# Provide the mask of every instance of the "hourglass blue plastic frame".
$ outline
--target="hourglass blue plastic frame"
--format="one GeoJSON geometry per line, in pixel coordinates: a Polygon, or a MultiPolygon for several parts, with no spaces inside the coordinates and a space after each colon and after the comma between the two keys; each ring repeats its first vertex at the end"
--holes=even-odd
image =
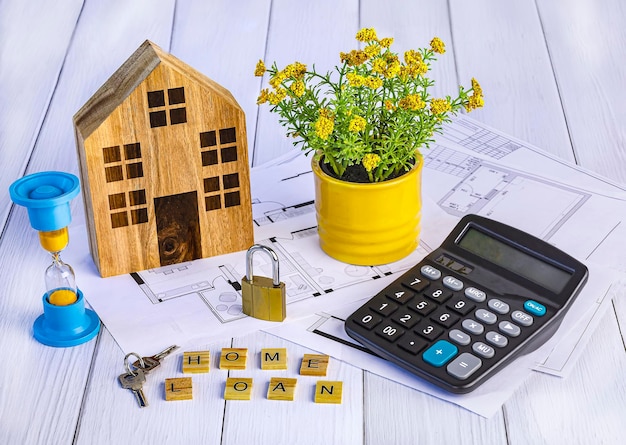
{"type": "MultiPolygon", "coordinates": [[[[68,226],[71,221],[70,201],[77,196],[80,190],[78,178],[74,175],[63,172],[47,171],[24,176],[13,183],[9,189],[11,199],[17,204],[27,208],[31,226],[36,230],[42,232],[58,230],[68,226]]],[[[36,319],[33,327],[34,331],[34,337],[40,342],[48,346],[61,347],[75,346],[88,341],[95,337],[100,329],[100,320],[94,311],[85,308],[85,304],[82,292],[77,290],[78,298],[76,302],[65,306],[57,306],[50,303],[46,293],[43,297],[44,313],[36,319]]]]}

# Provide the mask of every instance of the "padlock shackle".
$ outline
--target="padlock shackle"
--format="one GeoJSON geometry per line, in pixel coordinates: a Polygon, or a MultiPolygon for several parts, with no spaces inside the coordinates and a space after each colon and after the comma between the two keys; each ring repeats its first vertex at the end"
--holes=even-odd
{"type": "Polygon", "coordinates": [[[280,286],[279,269],[279,259],[275,251],[268,247],[260,244],[255,244],[248,249],[246,256],[246,278],[251,284],[253,281],[253,255],[255,252],[262,251],[266,253],[270,256],[272,265],[272,282],[274,286],[280,286]]]}

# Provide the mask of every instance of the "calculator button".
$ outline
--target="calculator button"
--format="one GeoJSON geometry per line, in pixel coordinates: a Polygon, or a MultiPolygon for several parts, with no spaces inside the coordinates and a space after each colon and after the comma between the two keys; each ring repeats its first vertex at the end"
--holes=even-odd
{"type": "Polygon", "coordinates": [[[444,286],[454,291],[459,291],[463,289],[464,285],[462,281],[454,277],[451,276],[447,276],[443,278],[442,282],[444,286]]]}
{"type": "Polygon", "coordinates": [[[511,337],[516,337],[520,335],[521,331],[520,327],[510,322],[506,321],[501,321],[498,327],[499,327],[500,332],[501,332],[511,337]]]}
{"type": "Polygon", "coordinates": [[[472,319],[466,319],[462,321],[462,326],[464,330],[473,335],[479,335],[483,333],[484,331],[484,326],[481,324],[472,319]]]}
{"type": "Polygon", "coordinates": [[[472,350],[477,354],[484,358],[491,358],[495,355],[495,351],[494,348],[482,342],[477,342],[472,345],[472,350]]]}
{"type": "Polygon", "coordinates": [[[468,345],[471,341],[471,340],[470,336],[463,332],[457,329],[454,329],[449,332],[449,338],[456,343],[463,346],[468,345]]]}
{"type": "Polygon", "coordinates": [[[381,322],[382,322],[382,318],[374,314],[368,312],[357,316],[353,318],[355,322],[366,329],[370,330],[381,322]]]}
{"type": "Polygon", "coordinates": [[[406,286],[416,292],[420,292],[427,288],[430,284],[430,282],[424,279],[417,276],[413,276],[402,280],[402,285],[406,286]]]}
{"type": "Polygon", "coordinates": [[[488,302],[488,307],[499,314],[505,314],[509,312],[510,308],[508,304],[498,299],[490,299],[488,302]]]}
{"type": "Polygon", "coordinates": [[[428,278],[432,280],[438,280],[441,276],[441,272],[437,269],[429,265],[423,265],[420,270],[421,274],[428,278]]]}
{"type": "Polygon", "coordinates": [[[421,319],[418,315],[409,311],[398,311],[391,319],[391,320],[408,329],[412,328],[421,319]]]}
{"type": "Polygon", "coordinates": [[[422,339],[411,333],[409,333],[401,338],[397,343],[399,347],[408,352],[415,355],[425,348],[428,344],[427,340],[422,339]]]}
{"type": "Polygon", "coordinates": [[[419,335],[431,341],[435,340],[438,337],[443,333],[443,329],[433,324],[426,320],[421,321],[414,330],[419,335]]]}
{"type": "Polygon", "coordinates": [[[435,288],[437,289],[434,289],[424,293],[425,296],[431,299],[440,303],[442,303],[446,301],[452,296],[452,292],[439,288],[435,288]]]}
{"type": "Polygon", "coordinates": [[[403,288],[399,287],[396,287],[391,289],[386,289],[385,294],[388,298],[401,304],[407,303],[415,294],[403,288]]]}
{"type": "Polygon", "coordinates": [[[446,340],[439,340],[424,352],[422,355],[424,361],[436,367],[440,367],[444,365],[454,357],[458,352],[458,348],[454,345],[446,340]]]}
{"type": "Polygon", "coordinates": [[[514,311],[511,315],[512,320],[516,323],[521,325],[525,327],[527,327],[532,325],[534,320],[533,317],[521,311],[517,310],[518,311],[514,311]]]}
{"type": "Polygon", "coordinates": [[[471,311],[475,306],[474,304],[469,302],[465,299],[461,298],[455,298],[447,303],[447,308],[448,307],[461,315],[465,315],[471,311]]]}
{"type": "Polygon", "coordinates": [[[399,306],[396,304],[387,300],[381,301],[377,305],[376,302],[372,302],[369,307],[376,312],[386,317],[392,314],[399,306]]]}
{"type": "Polygon", "coordinates": [[[374,332],[378,335],[387,340],[391,342],[396,340],[405,333],[405,330],[390,324],[385,324],[381,326],[383,327],[378,327],[374,332]]]}
{"type": "Polygon", "coordinates": [[[445,307],[441,307],[430,315],[430,319],[442,325],[447,328],[449,328],[453,325],[458,321],[460,317],[454,314],[445,307]]]}
{"type": "Polygon", "coordinates": [[[488,331],[485,337],[487,342],[497,347],[502,348],[506,347],[508,343],[508,339],[504,336],[498,333],[493,331],[488,331]]]}
{"type": "Polygon", "coordinates": [[[491,312],[484,309],[478,309],[475,313],[476,318],[477,318],[480,322],[488,324],[492,324],[496,323],[497,319],[497,316],[491,312]]]}
{"type": "Polygon", "coordinates": [[[546,314],[546,307],[543,305],[533,300],[527,300],[524,304],[524,308],[525,310],[533,315],[540,317],[546,314]]]}
{"type": "Polygon", "coordinates": [[[414,310],[422,316],[426,316],[436,309],[437,305],[433,302],[429,300],[424,298],[420,298],[411,302],[408,306],[409,307],[414,310]]]}
{"type": "Polygon", "coordinates": [[[478,357],[466,352],[460,355],[449,364],[446,369],[450,375],[460,380],[464,380],[468,378],[482,366],[482,361],[478,357]]]}
{"type": "Polygon", "coordinates": [[[466,297],[476,302],[483,302],[486,298],[486,294],[485,292],[480,290],[473,287],[469,287],[465,289],[464,293],[466,297]]]}

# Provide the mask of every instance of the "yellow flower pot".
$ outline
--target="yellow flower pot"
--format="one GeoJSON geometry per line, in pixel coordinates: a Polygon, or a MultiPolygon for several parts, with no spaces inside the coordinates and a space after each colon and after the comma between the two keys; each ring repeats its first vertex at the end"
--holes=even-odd
{"type": "Polygon", "coordinates": [[[342,181],[330,176],[323,171],[316,160],[311,161],[315,184],[315,204],[321,250],[339,261],[357,265],[377,265],[389,263],[402,259],[409,254],[417,247],[419,240],[422,200],[421,199],[421,174],[424,160],[420,157],[419,162],[411,171],[395,179],[377,183],[357,183],[342,181]]]}

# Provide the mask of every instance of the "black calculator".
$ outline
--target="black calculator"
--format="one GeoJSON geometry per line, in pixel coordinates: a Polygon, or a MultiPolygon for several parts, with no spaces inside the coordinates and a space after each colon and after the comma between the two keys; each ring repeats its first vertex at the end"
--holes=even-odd
{"type": "Polygon", "coordinates": [[[585,265],[550,244],[518,229],[478,215],[467,215],[457,225],[442,245],[376,295],[346,319],[345,328],[348,335],[376,354],[406,369],[420,377],[452,393],[466,393],[473,390],[513,359],[538,347],[553,335],[565,314],[586,282],[589,272],[585,265]]]}

